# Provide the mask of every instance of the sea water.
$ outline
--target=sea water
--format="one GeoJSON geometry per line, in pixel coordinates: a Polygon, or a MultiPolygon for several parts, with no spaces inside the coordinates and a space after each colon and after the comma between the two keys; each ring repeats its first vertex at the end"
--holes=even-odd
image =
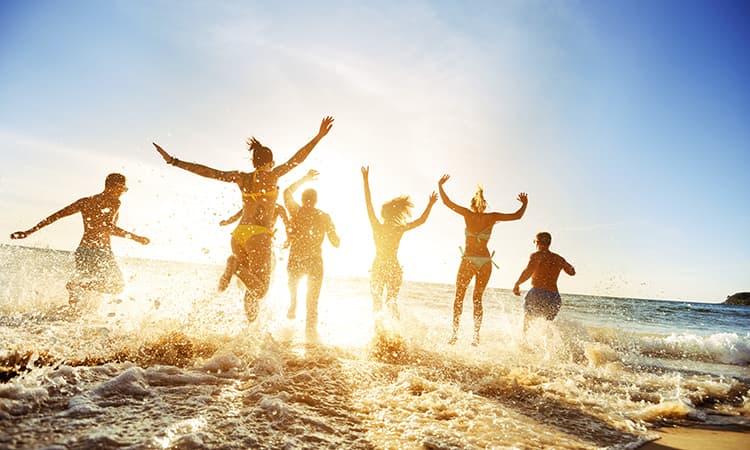
{"type": "Polygon", "coordinates": [[[122,294],[89,299],[81,312],[71,315],[59,309],[67,303],[65,284],[73,267],[71,253],[0,245],[0,448],[242,449],[247,448],[426,448],[430,449],[479,448],[634,448],[655,437],[649,429],[660,424],[750,423],[750,308],[725,305],[570,295],[563,295],[563,308],[554,322],[534,321],[525,340],[522,336],[522,301],[507,290],[487,289],[484,300],[484,320],[479,347],[471,346],[472,326],[470,291],[465,302],[458,343],[448,346],[454,290],[451,285],[405,282],[399,297],[400,320],[387,321],[385,332],[375,333],[367,279],[326,279],[319,303],[318,340],[305,339],[304,289],[294,321],[285,318],[289,303],[283,260],[277,261],[273,282],[256,324],[248,324],[243,313],[241,286],[234,283],[221,295],[215,290],[222,267],[169,262],[119,259],[128,286],[122,294]]]}

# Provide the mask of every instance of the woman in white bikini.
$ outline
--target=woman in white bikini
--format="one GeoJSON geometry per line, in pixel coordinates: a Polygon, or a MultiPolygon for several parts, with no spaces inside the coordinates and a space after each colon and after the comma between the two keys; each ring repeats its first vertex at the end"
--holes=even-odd
{"type": "MultiPolygon", "coordinates": [[[[271,280],[273,224],[276,219],[276,203],[279,193],[277,184],[279,178],[304,161],[320,140],[330,131],[334,119],[329,116],[322,120],[319,131],[315,137],[292,156],[286,163],[276,166],[273,157],[273,152],[253,137],[248,142],[249,149],[253,154],[254,172],[222,171],[195,163],[182,161],[172,156],[154,142],[156,149],[166,162],[177,167],[205,177],[236,184],[242,195],[243,212],[239,224],[232,233],[231,245],[232,253],[226,265],[236,267],[235,274],[241,279],[246,288],[244,300],[245,311],[249,322],[253,322],[257,317],[260,301],[267,293],[271,280]]],[[[222,279],[222,285],[229,282],[222,279]]]]}
{"type": "Polygon", "coordinates": [[[501,221],[511,221],[520,219],[524,215],[528,202],[527,194],[522,192],[517,198],[523,205],[514,213],[485,212],[487,203],[483,196],[483,191],[480,186],[470,203],[470,209],[457,205],[450,200],[443,188],[444,183],[449,179],[449,175],[444,175],[439,182],[439,192],[442,200],[445,205],[463,217],[466,225],[465,232],[465,249],[462,249],[462,257],[456,280],[456,290],[453,311],[453,329],[449,344],[456,343],[460,317],[462,312],[465,293],[471,280],[475,277],[475,283],[473,295],[474,336],[472,345],[478,345],[483,312],[482,302],[483,294],[491,275],[493,266],[492,255],[487,246],[494,224],[501,221]]]}

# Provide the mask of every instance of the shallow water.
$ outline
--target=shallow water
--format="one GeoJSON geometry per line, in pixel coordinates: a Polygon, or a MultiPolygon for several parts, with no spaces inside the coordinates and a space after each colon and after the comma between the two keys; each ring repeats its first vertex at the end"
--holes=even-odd
{"type": "Polygon", "coordinates": [[[667,422],[750,422],[750,313],[740,307],[564,295],[561,315],[552,323],[534,322],[526,344],[521,337],[521,300],[504,290],[489,290],[485,297],[485,314],[480,347],[471,347],[471,305],[467,302],[457,345],[448,346],[453,290],[449,285],[405,283],[400,298],[401,320],[375,335],[366,279],[326,280],[320,302],[319,340],[305,342],[303,301],[293,322],[285,318],[288,301],[283,270],[278,271],[257,323],[248,327],[242,309],[240,288],[233,283],[223,295],[214,293],[221,268],[157,261],[121,260],[128,285],[123,295],[92,301],[81,315],[63,316],[58,309],[66,303],[65,283],[72,263],[69,253],[0,246],[0,369],[7,381],[0,383],[0,448],[549,448],[632,448],[653,437],[648,428],[667,422]]]}

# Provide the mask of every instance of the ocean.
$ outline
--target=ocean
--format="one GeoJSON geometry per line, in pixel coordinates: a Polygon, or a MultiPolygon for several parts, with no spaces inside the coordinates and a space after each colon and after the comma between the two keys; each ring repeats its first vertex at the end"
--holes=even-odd
{"type": "Polygon", "coordinates": [[[554,322],[534,321],[525,342],[522,338],[522,301],[508,290],[487,289],[480,346],[472,347],[472,302],[467,295],[458,342],[449,346],[454,286],[405,281],[399,299],[401,320],[387,323],[386,332],[375,334],[367,279],[325,279],[319,306],[319,338],[315,343],[304,340],[304,289],[295,320],[287,320],[288,297],[284,259],[277,260],[273,283],[256,324],[247,324],[242,306],[242,289],[235,282],[221,295],[215,289],[222,267],[150,260],[119,259],[128,286],[121,295],[89,299],[82,313],[72,316],[59,313],[68,300],[65,285],[72,268],[70,252],[0,245],[0,449],[319,449],[481,449],[488,448],[629,449],[655,438],[653,427],[673,424],[750,424],[750,307],[563,294],[563,308],[554,322]]]}

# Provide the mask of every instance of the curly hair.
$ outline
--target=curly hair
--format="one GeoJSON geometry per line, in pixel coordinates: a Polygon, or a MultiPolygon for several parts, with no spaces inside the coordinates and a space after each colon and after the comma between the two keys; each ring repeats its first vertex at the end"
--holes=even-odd
{"type": "Polygon", "coordinates": [[[483,186],[479,185],[476,192],[474,196],[471,200],[470,206],[472,211],[477,212],[483,212],[488,206],[487,202],[484,197],[483,192],[483,186]]]}
{"type": "Polygon", "coordinates": [[[404,195],[395,198],[383,204],[381,210],[381,215],[386,222],[394,222],[402,225],[411,215],[411,209],[414,205],[410,200],[408,195],[404,195]]]}
{"type": "Polygon", "coordinates": [[[252,137],[246,141],[248,146],[248,150],[252,152],[253,162],[253,166],[256,168],[260,167],[268,163],[273,161],[273,154],[270,148],[264,146],[254,137],[252,137]]]}

